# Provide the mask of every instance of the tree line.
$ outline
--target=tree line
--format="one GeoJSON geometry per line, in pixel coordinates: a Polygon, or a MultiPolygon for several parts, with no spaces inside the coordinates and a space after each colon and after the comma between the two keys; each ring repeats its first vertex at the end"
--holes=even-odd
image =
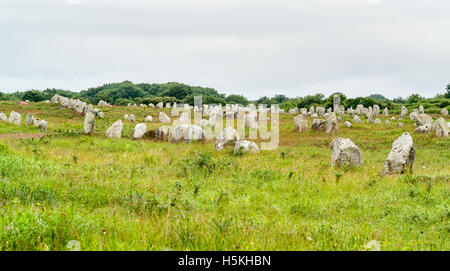
{"type": "MultiPolygon", "coordinates": [[[[202,96],[202,100],[203,104],[239,104],[246,105],[250,103],[271,105],[274,104],[279,104],[281,108],[288,110],[292,108],[307,108],[314,106],[332,107],[333,101],[333,94],[327,97],[319,93],[302,97],[291,98],[281,94],[270,97],[265,96],[255,100],[249,100],[245,96],[234,94],[228,95],[222,94],[213,88],[208,88],[197,86],[192,86],[176,82],[171,82],[160,84],[155,83],[151,84],[147,83],[134,84],[130,80],[118,83],[110,83],[78,92],[67,90],[58,89],[30,90],[22,92],[6,93],[0,92],[0,100],[17,100],[38,102],[51,99],[55,94],[71,98],[78,99],[94,104],[102,100],[114,105],[141,104],[155,104],[161,102],[167,103],[168,102],[187,103],[193,105],[195,96],[202,96]]],[[[425,98],[418,94],[412,94],[405,98],[399,97],[391,100],[380,94],[374,94],[364,97],[347,98],[342,92],[337,92],[341,97],[341,102],[346,108],[352,106],[354,109],[359,103],[367,107],[377,104],[382,108],[387,107],[391,109],[398,110],[403,104],[409,108],[414,108],[421,104],[431,113],[438,113],[442,108],[450,106],[450,84],[448,84],[443,94],[439,94],[432,98],[425,98]]]]}

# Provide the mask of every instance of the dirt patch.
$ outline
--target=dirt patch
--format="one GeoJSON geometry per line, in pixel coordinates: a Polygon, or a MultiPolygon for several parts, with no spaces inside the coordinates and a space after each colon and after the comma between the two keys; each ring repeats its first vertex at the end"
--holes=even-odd
{"type": "Polygon", "coordinates": [[[36,138],[40,138],[46,135],[45,133],[9,133],[5,134],[0,134],[0,139],[25,139],[36,138]]]}

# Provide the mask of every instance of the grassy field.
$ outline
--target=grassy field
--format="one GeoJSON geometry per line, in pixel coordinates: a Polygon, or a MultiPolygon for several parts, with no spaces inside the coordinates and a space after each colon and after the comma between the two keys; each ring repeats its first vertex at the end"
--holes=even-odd
{"type": "MultiPolygon", "coordinates": [[[[104,134],[110,125],[125,114],[135,113],[138,123],[147,115],[153,115],[154,121],[147,127],[154,129],[163,125],[157,121],[158,110],[146,108],[102,107],[107,118],[96,120],[96,135],[88,136],[81,134],[84,118],[68,109],[58,109],[58,105],[39,103],[23,106],[13,102],[2,102],[0,111],[8,115],[12,109],[22,114],[22,125],[18,126],[0,121],[0,250],[67,250],[67,243],[71,240],[79,241],[82,250],[362,250],[369,240],[379,240],[382,250],[450,250],[450,189],[450,138],[436,138],[434,134],[413,134],[414,123],[406,119],[404,127],[398,129],[396,120],[389,126],[372,124],[354,124],[353,128],[347,128],[340,122],[338,135],[327,135],[323,132],[313,131],[298,133],[294,131],[293,115],[280,115],[280,145],[278,150],[235,156],[230,148],[220,152],[214,150],[214,141],[187,144],[181,143],[160,142],[153,139],[130,140],[134,124],[124,120],[123,139],[107,139],[104,134]],[[393,141],[405,131],[412,133],[416,152],[415,173],[401,176],[379,176],[393,141]],[[361,148],[364,164],[361,168],[330,169],[331,150],[328,145],[334,137],[349,137],[361,148]],[[49,131],[45,133],[34,127],[25,127],[25,117],[28,111],[49,122],[49,131]]],[[[344,115],[344,121],[352,118],[344,115]]]]}

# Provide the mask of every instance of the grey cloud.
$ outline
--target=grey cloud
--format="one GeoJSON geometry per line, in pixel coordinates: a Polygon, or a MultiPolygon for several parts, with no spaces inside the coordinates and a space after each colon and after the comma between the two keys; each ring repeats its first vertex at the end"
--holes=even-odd
{"type": "Polygon", "coordinates": [[[370,6],[367,0],[263,1],[223,1],[201,0],[178,1],[96,0],[83,1],[78,5],[70,5],[64,0],[4,0],[0,13],[0,91],[11,91],[51,87],[79,90],[109,82],[128,80],[136,82],[160,82],[175,81],[213,87],[224,93],[240,93],[252,98],[280,93],[290,96],[301,96],[318,92],[329,94],[337,89],[351,96],[364,96],[376,92],[390,97],[405,96],[414,91],[428,97],[444,91],[445,85],[450,82],[448,65],[450,58],[450,38],[447,33],[450,28],[448,13],[450,2],[443,0],[420,1],[416,0],[393,0],[370,6]]]}

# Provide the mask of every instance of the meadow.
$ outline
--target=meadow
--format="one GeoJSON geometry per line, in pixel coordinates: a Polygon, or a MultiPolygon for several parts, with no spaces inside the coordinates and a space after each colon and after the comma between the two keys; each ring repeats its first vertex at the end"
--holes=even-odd
{"type": "MultiPolygon", "coordinates": [[[[0,122],[0,250],[68,250],[67,244],[72,240],[79,241],[81,250],[363,250],[368,241],[377,240],[383,250],[450,250],[450,186],[450,138],[438,138],[433,134],[414,134],[414,123],[410,120],[404,120],[405,127],[397,127],[398,121],[391,121],[390,127],[384,124],[385,117],[380,117],[382,124],[353,123],[353,128],[347,128],[339,121],[339,134],[331,135],[318,131],[294,132],[294,115],[280,114],[280,146],[275,150],[234,156],[231,148],[216,152],[213,141],[190,143],[161,142],[149,137],[139,140],[131,140],[133,127],[148,115],[153,115],[153,122],[146,125],[152,130],[164,125],[158,122],[159,110],[149,108],[101,107],[107,117],[95,121],[95,135],[89,136],[82,133],[84,117],[68,109],[59,109],[59,105],[40,103],[21,105],[15,102],[0,102],[0,111],[8,115],[13,109],[22,115],[21,126],[0,122]],[[406,131],[412,133],[416,154],[414,172],[403,175],[380,176],[384,161],[391,149],[392,142],[406,131]],[[328,144],[336,137],[351,138],[362,150],[363,166],[350,168],[331,168],[331,150],[328,144]],[[28,112],[48,121],[49,129],[45,133],[38,128],[25,126],[25,117],[28,112]],[[124,126],[121,139],[109,139],[105,137],[105,130],[117,119],[122,119],[124,126]],[[123,120],[123,115],[136,114],[136,124],[123,120]]],[[[343,120],[351,120],[351,116],[344,115],[343,120]]]]}

